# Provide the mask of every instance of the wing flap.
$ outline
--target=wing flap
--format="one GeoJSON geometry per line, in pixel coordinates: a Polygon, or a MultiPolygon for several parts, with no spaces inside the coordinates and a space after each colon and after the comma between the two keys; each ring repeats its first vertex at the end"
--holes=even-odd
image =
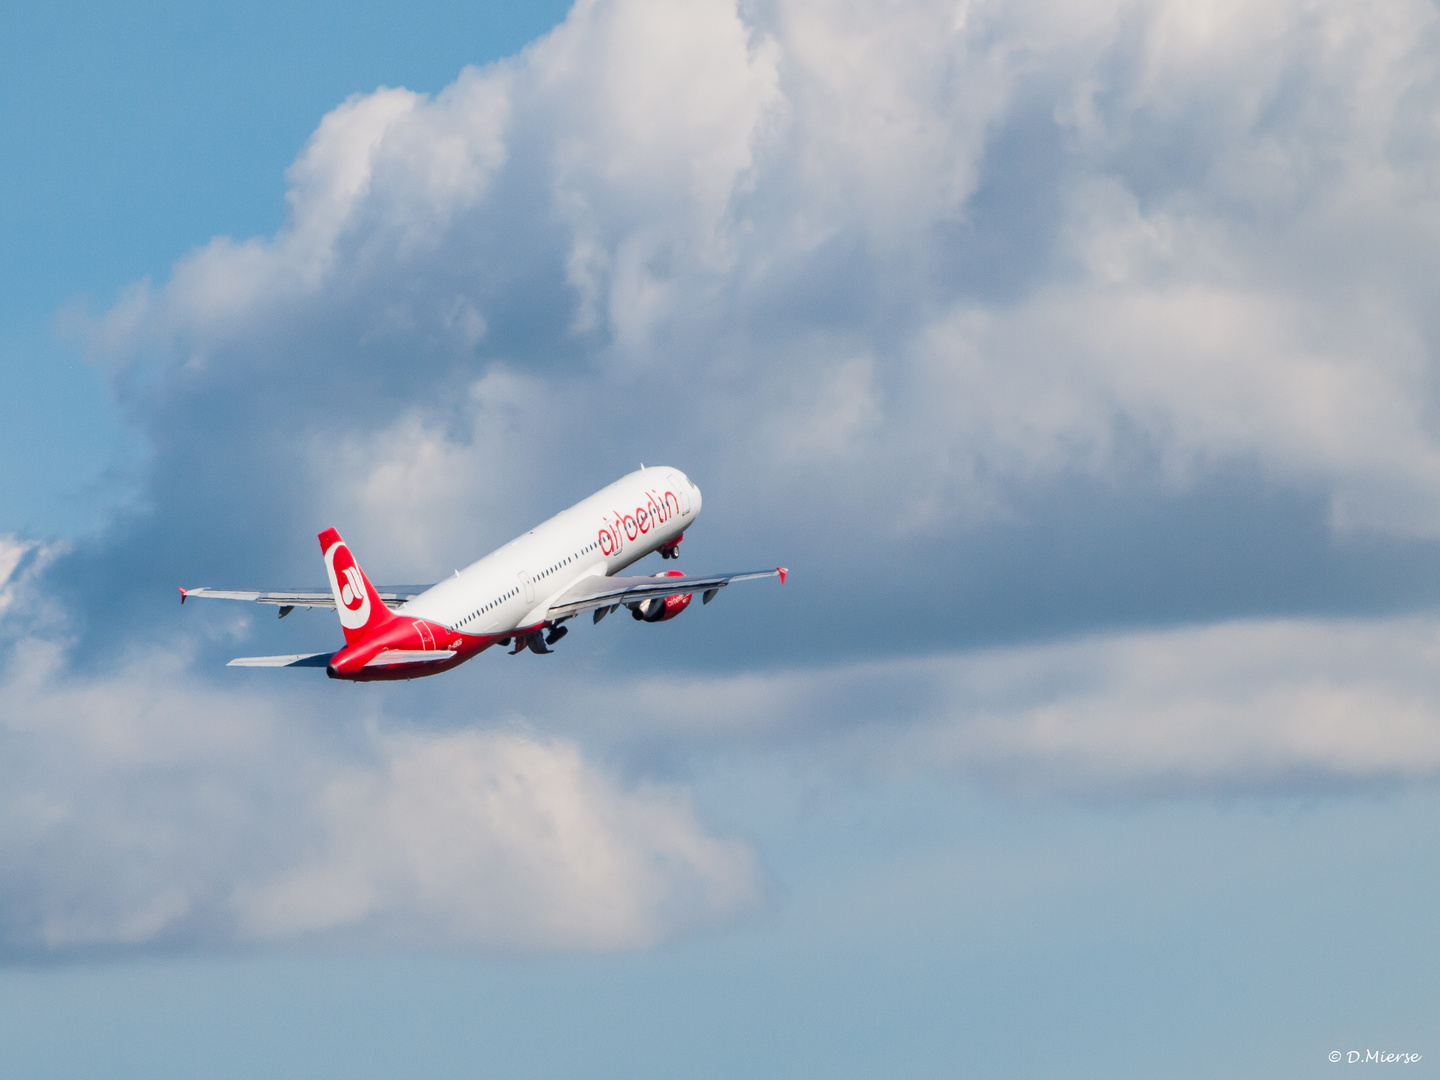
{"type": "Polygon", "coordinates": [[[696,592],[707,593],[706,604],[715,592],[733,582],[779,576],[783,582],[788,571],[779,567],[768,570],[692,576],[600,577],[586,578],[559,596],[546,613],[546,619],[551,621],[569,617],[589,610],[658,597],[665,597],[696,592]]]}

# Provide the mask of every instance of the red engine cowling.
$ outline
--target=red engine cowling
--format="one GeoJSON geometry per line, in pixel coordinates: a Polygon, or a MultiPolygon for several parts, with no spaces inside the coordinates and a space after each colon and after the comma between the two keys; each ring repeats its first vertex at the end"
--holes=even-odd
{"type": "MultiPolygon", "coordinates": [[[[691,602],[693,594],[685,594],[647,600],[635,605],[631,608],[633,616],[637,620],[655,623],[672,619],[682,612],[691,602]]],[[[656,577],[680,577],[685,575],[680,571],[669,571],[654,575],[656,577]]]]}

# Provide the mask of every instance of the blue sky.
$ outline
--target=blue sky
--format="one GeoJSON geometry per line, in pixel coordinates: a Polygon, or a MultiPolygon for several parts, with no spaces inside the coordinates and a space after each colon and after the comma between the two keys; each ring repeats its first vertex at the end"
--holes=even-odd
{"type": "Polygon", "coordinates": [[[596,0],[566,8],[168,7],[21,13],[4,41],[1,353],[9,406],[0,436],[0,1068],[30,1076],[1312,1076],[1334,1071],[1328,1052],[1373,1048],[1433,1054],[1440,623],[1440,440],[1435,430],[1436,14],[1418,3],[1359,19],[1349,5],[965,4],[596,0]],[[316,531],[337,525],[375,580],[432,582],[644,461],[682,466],[706,492],[682,565],[698,570],[787,562],[790,584],[750,586],[669,624],[581,627],[549,658],[484,656],[445,678],[371,688],[223,667],[233,655],[327,649],[334,620],[175,603],[175,585],[285,586],[317,581],[316,531]]]}
{"type": "Polygon", "coordinates": [[[105,308],[122,287],[143,276],[163,278],[176,257],[219,234],[243,237],[273,231],[284,217],[282,174],[323,113],[351,94],[390,84],[434,92],[452,81],[462,66],[508,56],[564,18],[565,6],[316,4],[295,8],[154,3],[117,8],[86,3],[18,9],[7,16],[0,114],[12,153],[3,175],[4,290],[0,310],[7,373],[32,407],[7,418],[4,455],[9,521],[44,535],[87,530],[118,501],[114,473],[129,477],[145,446],[125,430],[102,383],[82,363],[79,349],[56,333],[58,315],[75,307],[105,308]]]}

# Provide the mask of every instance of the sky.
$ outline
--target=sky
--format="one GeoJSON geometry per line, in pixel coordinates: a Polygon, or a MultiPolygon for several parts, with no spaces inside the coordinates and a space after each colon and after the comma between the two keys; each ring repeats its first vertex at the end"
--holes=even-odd
{"type": "Polygon", "coordinates": [[[1427,3],[924,2],[584,0],[575,5],[72,6],[15,13],[1,38],[0,371],[0,1071],[21,1076],[528,1077],[1313,1077],[1348,1069],[1351,1051],[1420,1054],[1410,1073],[1434,1072],[1440,803],[1440,359],[1431,283],[1440,279],[1440,19],[1427,3]],[[790,580],[743,585],[670,623],[581,626],[548,658],[487,653],[440,679],[357,687],[305,672],[225,668],[231,656],[330,650],[339,636],[331,613],[177,604],[176,586],[304,587],[323,581],[314,534],[335,525],[376,582],[433,582],[644,462],[682,467],[706,495],[678,565],[697,572],[786,564],[790,580]]]}

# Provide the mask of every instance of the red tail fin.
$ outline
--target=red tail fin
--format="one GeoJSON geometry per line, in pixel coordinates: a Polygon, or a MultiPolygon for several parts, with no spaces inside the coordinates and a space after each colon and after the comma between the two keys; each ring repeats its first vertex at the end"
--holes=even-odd
{"type": "Polygon", "coordinates": [[[399,618],[388,609],[336,530],[330,527],[318,536],[337,610],[347,644],[354,645],[399,618]]]}

